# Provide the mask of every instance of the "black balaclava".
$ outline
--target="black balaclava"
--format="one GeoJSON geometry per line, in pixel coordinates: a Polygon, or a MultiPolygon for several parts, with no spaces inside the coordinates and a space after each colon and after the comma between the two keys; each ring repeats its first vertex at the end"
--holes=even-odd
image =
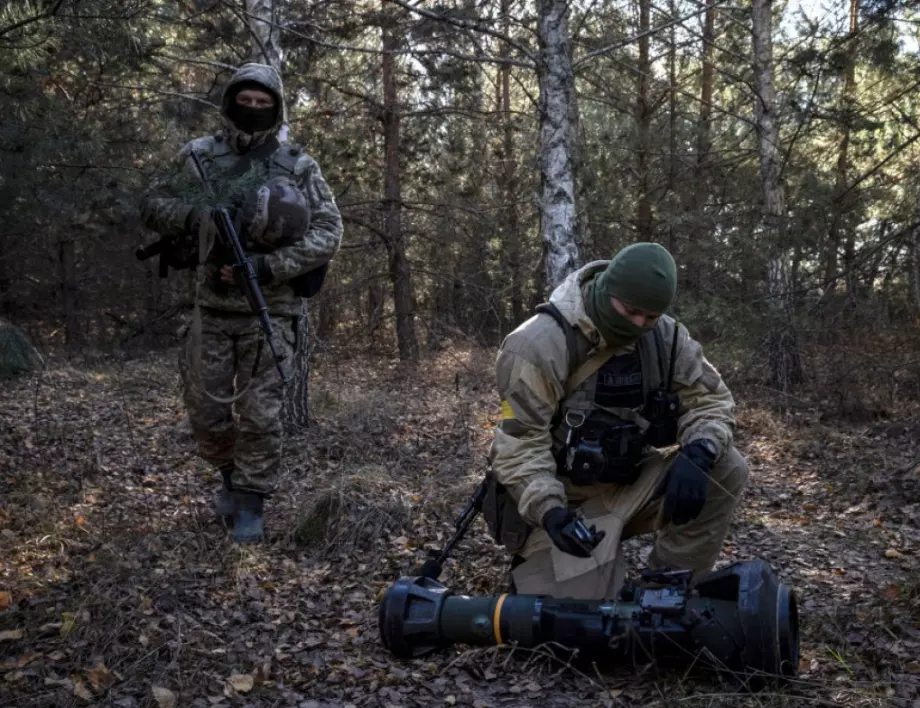
{"type": "Polygon", "coordinates": [[[251,135],[271,129],[275,125],[280,107],[280,100],[273,90],[256,81],[243,81],[233,86],[231,94],[227,96],[226,115],[240,131],[251,135]],[[241,105],[236,102],[236,96],[243,90],[257,90],[269,93],[275,100],[275,106],[264,108],[255,108],[241,105]]]}

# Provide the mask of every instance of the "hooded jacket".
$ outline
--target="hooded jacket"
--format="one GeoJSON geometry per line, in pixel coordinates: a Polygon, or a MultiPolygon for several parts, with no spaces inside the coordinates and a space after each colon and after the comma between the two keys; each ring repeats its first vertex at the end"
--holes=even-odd
{"type": "MultiPolygon", "coordinates": [[[[561,405],[564,412],[569,405],[582,411],[592,406],[597,382],[596,372],[568,395],[564,394],[570,364],[565,331],[548,315],[534,315],[506,336],[498,353],[496,365],[497,385],[501,400],[501,423],[495,430],[489,456],[492,473],[514,499],[523,518],[536,527],[541,526],[543,515],[551,508],[583,500],[602,493],[610,485],[574,486],[565,478],[557,476],[557,464],[553,453],[565,440],[567,429],[564,416],[554,429],[552,419],[561,405]]],[[[672,391],[680,396],[681,406],[678,424],[678,441],[684,445],[698,438],[708,438],[716,442],[721,455],[732,445],[735,422],[733,397],[716,370],[703,355],[701,345],[691,338],[685,327],[679,327],[672,391]]],[[[576,368],[593,356],[607,349],[607,345],[586,312],[583,293],[585,285],[608,265],[609,261],[595,261],[572,273],[552,293],[550,300],[579,332],[576,368]]],[[[665,349],[662,355],[669,361],[676,322],[664,314],[657,323],[665,349]]],[[[634,351],[636,343],[612,350],[614,356],[634,351]]]]}
{"type": "MultiPolygon", "coordinates": [[[[222,132],[189,141],[179,152],[176,159],[177,176],[160,181],[142,203],[141,217],[144,224],[164,237],[187,237],[186,223],[188,216],[198,206],[231,206],[242,201],[242,189],[251,192],[269,180],[281,176],[289,178],[303,193],[310,211],[309,227],[291,243],[258,256],[261,287],[271,315],[298,315],[301,310],[301,299],[287,283],[290,279],[328,263],[340,247],[343,228],[341,214],[316,162],[297,145],[281,142],[277,150],[254,159],[260,145],[275,137],[283,124],[286,112],[280,76],[272,67],[249,62],[236,71],[224,89],[221,101],[222,132]],[[233,87],[242,82],[256,82],[277,98],[279,108],[274,127],[251,135],[243,133],[231,122],[226,113],[233,87]],[[209,197],[190,158],[192,150],[198,155],[217,198],[209,197]],[[241,160],[249,163],[249,170],[239,175],[241,160]]],[[[250,312],[249,305],[238,287],[220,282],[219,269],[228,261],[213,249],[197,271],[197,304],[211,309],[234,312],[250,312]]]]}

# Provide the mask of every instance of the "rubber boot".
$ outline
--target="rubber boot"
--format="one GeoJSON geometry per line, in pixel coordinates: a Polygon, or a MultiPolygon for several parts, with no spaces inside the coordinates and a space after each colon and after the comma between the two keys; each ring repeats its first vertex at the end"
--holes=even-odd
{"type": "Polygon", "coordinates": [[[232,495],[235,507],[233,517],[233,540],[238,543],[255,543],[263,540],[264,530],[263,505],[263,496],[259,494],[234,491],[232,495]]]}
{"type": "Polygon", "coordinates": [[[218,521],[231,528],[234,522],[235,504],[232,493],[232,486],[231,479],[233,468],[232,464],[220,467],[222,478],[222,486],[216,498],[215,505],[215,509],[218,521]]]}

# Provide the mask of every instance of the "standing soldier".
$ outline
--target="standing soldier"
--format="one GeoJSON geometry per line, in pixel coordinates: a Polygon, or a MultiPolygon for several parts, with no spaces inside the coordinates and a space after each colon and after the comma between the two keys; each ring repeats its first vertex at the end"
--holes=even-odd
{"type": "Polygon", "coordinates": [[[217,498],[217,512],[233,529],[233,539],[241,543],[259,541],[263,536],[263,499],[272,492],[281,461],[283,383],[259,325],[241,288],[236,285],[232,249],[216,240],[215,206],[228,208],[258,277],[273,327],[275,344],[288,363],[303,345],[300,323],[303,297],[314,293],[340,244],[343,229],[340,212],[316,162],[296,145],[279,142],[277,134],[285,119],[281,78],[272,67],[249,62],[236,71],[223,91],[221,110],[222,132],[190,141],[178,154],[178,177],[144,200],[140,214],[145,225],[159,233],[167,245],[160,258],[175,269],[194,268],[195,309],[180,362],[184,400],[201,457],[218,468],[224,482],[217,498]],[[190,155],[195,152],[207,175],[200,175],[190,155]]]}
{"type": "Polygon", "coordinates": [[[516,592],[599,599],[615,597],[623,581],[621,539],[656,531],[656,543],[647,563],[652,569],[690,570],[697,574],[710,570],[720,553],[733,512],[748,478],[748,466],[733,445],[734,403],[731,393],[685,328],[663,313],[670,307],[676,288],[676,265],[667,250],[657,244],[638,243],[621,250],[612,260],[593,262],[572,274],[552,293],[549,304],[507,336],[497,358],[497,383],[501,398],[501,420],[489,455],[492,471],[483,509],[493,535],[512,553],[512,575],[516,592]]]}

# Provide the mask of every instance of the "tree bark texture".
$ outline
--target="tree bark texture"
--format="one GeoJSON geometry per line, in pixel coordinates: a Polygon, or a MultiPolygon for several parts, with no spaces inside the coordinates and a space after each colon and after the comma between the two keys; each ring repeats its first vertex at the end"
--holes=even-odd
{"type": "Polygon", "coordinates": [[[279,22],[276,10],[276,0],[245,0],[251,41],[251,53],[252,61],[269,65],[276,69],[280,75],[283,55],[279,22]]]}
{"type": "Polygon", "coordinates": [[[651,127],[652,109],[649,92],[650,86],[650,75],[652,70],[649,53],[651,37],[647,34],[650,26],[650,0],[639,0],[638,55],[635,115],[637,142],[636,148],[637,190],[636,225],[638,241],[653,241],[654,229],[650,196],[649,192],[650,188],[649,142],[651,127]]]}
{"type": "Polygon", "coordinates": [[[539,161],[541,173],[541,233],[544,247],[546,286],[554,288],[579,266],[579,235],[576,199],[577,141],[577,107],[568,31],[568,15],[569,3],[565,0],[540,0],[538,7],[540,114],[540,146],[539,161]]]}
{"type": "MultiPolygon", "coordinates": [[[[511,73],[511,64],[503,64],[500,68],[500,87],[499,110],[503,118],[502,151],[502,162],[500,172],[502,198],[505,202],[505,237],[502,247],[506,263],[506,272],[509,278],[511,315],[510,327],[515,327],[524,320],[523,288],[521,266],[522,245],[519,230],[519,217],[517,205],[517,168],[514,149],[514,140],[510,93],[511,73]]],[[[501,8],[504,34],[510,35],[510,8],[511,0],[502,0],[501,8]]],[[[502,42],[501,54],[504,58],[510,54],[507,44],[502,42]]]]}
{"type": "Polygon", "coordinates": [[[79,316],[77,301],[78,288],[77,284],[75,258],[75,244],[72,237],[65,237],[59,243],[59,259],[62,306],[65,330],[65,337],[66,347],[69,353],[73,353],[83,346],[85,338],[79,316]]]}
{"type": "Polygon", "coordinates": [[[910,240],[908,245],[910,261],[910,266],[909,275],[911,299],[918,325],[920,325],[920,192],[918,192],[915,210],[915,226],[911,229],[910,240]]]}
{"type": "Polygon", "coordinates": [[[389,20],[384,20],[382,31],[382,77],[384,101],[382,115],[385,154],[384,195],[383,201],[385,244],[387,249],[389,273],[393,288],[397,343],[400,360],[415,362],[418,358],[418,347],[415,327],[414,298],[410,266],[406,256],[406,246],[401,220],[402,205],[401,192],[401,176],[399,160],[400,142],[400,111],[398,101],[396,78],[396,53],[399,44],[394,27],[389,20]]]}
{"type": "Polygon", "coordinates": [[[770,335],[771,378],[773,386],[787,393],[802,376],[801,365],[797,351],[793,317],[790,257],[787,242],[785,190],[781,178],[779,139],[773,71],[772,32],[772,0],[753,0],[752,5],[755,97],[754,104],[754,117],[758,135],[762,192],[762,229],[770,254],[767,266],[768,300],[773,314],[770,335]]]}
{"type": "MultiPolygon", "coordinates": [[[[849,166],[849,149],[851,138],[851,124],[854,113],[856,82],[855,68],[858,49],[859,11],[859,0],[850,0],[849,19],[849,32],[846,39],[844,82],[842,89],[839,108],[841,121],[838,144],[834,191],[825,257],[825,271],[826,293],[835,293],[839,275],[839,253],[841,242],[841,234],[847,214],[853,206],[853,192],[848,189],[847,181],[849,166]]],[[[852,229],[847,229],[848,233],[845,248],[845,277],[851,297],[855,295],[855,277],[851,270],[855,248],[852,229]]]]}

